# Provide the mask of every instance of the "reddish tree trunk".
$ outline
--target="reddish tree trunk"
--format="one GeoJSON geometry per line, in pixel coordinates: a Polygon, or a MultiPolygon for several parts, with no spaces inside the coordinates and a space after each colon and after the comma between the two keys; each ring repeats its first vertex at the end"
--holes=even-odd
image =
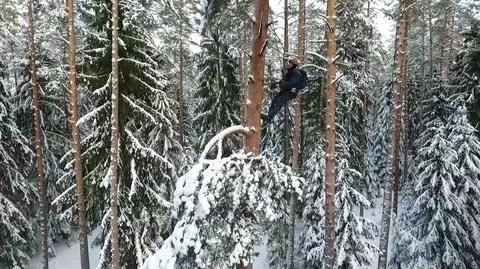
{"type": "Polygon", "coordinates": [[[83,180],[82,169],[81,151],[79,130],[77,125],[78,117],[78,97],[76,73],[76,49],[74,27],[74,21],[73,0],[67,0],[68,18],[68,23],[67,27],[68,35],[68,42],[69,64],[70,70],[69,74],[71,98],[70,103],[71,113],[71,120],[70,118],[72,137],[72,148],[74,155],[74,167],[76,180],[77,198],[77,204],[79,224],[80,257],[81,261],[81,269],[90,269],[89,262],[88,239],[87,237],[88,233],[86,213],[86,205],[84,179],[83,180]]]}
{"type": "MultiPolygon", "coordinates": [[[[410,22],[410,12],[406,11],[404,15],[403,21],[403,36],[401,41],[399,45],[399,51],[398,55],[400,63],[400,74],[399,85],[400,93],[399,104],[401,105],[400,116],[400,120],[402,127],[403,125],[402,131],[400,131],[399,141],[401,136],[405,136],[407,135],[405,126],[407,117],[406,104],[407,85],[408,75],[407,77],[408,63],[407,51],[408,45],[408,34],[410,22]]],[[[394,177],[393,196],[392,198],[393,212],[396,216],[398,209],[398,198],[400,187],[400,176],[399,172],[394,177]]],[[[404,143],[404,152],[406,155],[406,146],[404,143]]],[[[400,141],[399,143],[399,153],[400,151],[400,141]]]]}
{"type": "Polygon", "coordinates": [[[335,156],[336,134],[336,121],[335,117],[336,111],[336,65],[335,61],[336,57],[336,38],[335,34],[336,22],[336,0],[328,0],[327,5],[327,13],[328,23],[327,34],[328,50],[327,57],[328,61],[327,72],[327,105],[326,126],[327,140],[326,163],[325,198],[326,223],[325,226],[325,241],[324,260],[326,269],[333,269],[335,266],[336,255],[335,250],[335,191],[335,156]]]}
{"type": "Polygon", "coordinates": [[[260,116],[261,110],[262,108],[265,63],[265,57],[267,45],[268,27],[268,19],[269,11],[268,0],[256,0],[255,17],[255,21],[253,29],[252,44],[251,74],[252,78],[249,82],[249,89],[247,99],[247,120],[246,125],[252,130],[246,139],[245,147],[245,151],[256,154],[260,153],[260,141],[261,137],[260,116]]]}
{"type": "MultiPolygon", "coordinates": [[[[269,7],[269,3],[268,0],[257,0],[255,10],[255,20],[252,35],[252,48],[251,71],[252,78],[249,82],[249,87],[247,99],[246,114],[246,124],[251,130],[246,137],[245,144],[245,151],[255,154],[259,154],[260,152],[261,129],[260,120],[264,89],[263,90],[264,82],[265,56],[267,47],[269,7]]],[[[253,265],[249,264],[245,266],[239,265],[240,268],[251,269],[253,265]]]]}
{"type": "Polygon", "coordinates": [[[391,139],[392,143],[391,150],[391,174],[393,178],[387,181],[383,201],[382,226],[379,250],[378,269],[386,269],[388,259],[387,259],[389,239],[392,205],[392,193],[398,193],[400,172],[399,174],[400,148],[400,130],[401,108],[404,97],[403,90],[406,84],[406,74],[402,73],[406,71],[406,58],[408,25],[408,0],[400,0],[400,14],[398,18],[397,25],[398,30],[397,32],[395,54],[395,74],[396,78],[393,90],[394,102],[394,107],[392,121],[392,128],[391,139]]]}
{"type": "Polygon", "coordinates": [[[44,173],[43,154],[43,148],[41,131],[40,98],[38,90],[35,42],[35,35],[33,23],[33,0],[28,0],[28,15],[30,50],[31,75],[32,97],[33,101],[34,123],[34,131],[36,154],[36,164],[39,180],[38,191],[40,207],[40,219],[41,239],[42,269],[48,269],[48,213],[47,190],[46,181],[44,173]]]}
{"type": "MultiPolygon", "coordinates": [[[[287,104],[284,108],[284,150],[283,163],[287,165],[289,164],[290,148],[290,136],[289,111],[289,107],[287,104]]],[[[288,33],[289,27],[288,20],[289,16],[288,5],[288,0],[284,0],[284,40],[283,63],[284,67],[288,63],[289,43],[289,31],[288,33]]]]}

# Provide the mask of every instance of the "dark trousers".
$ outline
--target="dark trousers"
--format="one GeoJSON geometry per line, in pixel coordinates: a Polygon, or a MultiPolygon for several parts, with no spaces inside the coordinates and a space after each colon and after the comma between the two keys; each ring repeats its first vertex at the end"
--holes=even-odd
{"type": "Polygon", "coordinates": [[[271,104],[269,109],[267,118],[269,122],[271,122],[275,116],[281,109],[284,106],[291,100],[296,98],[296,92],[292,92],[288,90],[282,90],[274,97],[271,104]]]}

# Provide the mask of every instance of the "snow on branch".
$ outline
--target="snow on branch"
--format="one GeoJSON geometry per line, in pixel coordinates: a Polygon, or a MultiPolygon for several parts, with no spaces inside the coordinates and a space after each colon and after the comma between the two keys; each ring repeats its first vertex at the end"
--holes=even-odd
{"type": "Polygon", "coordinates": [[[247,135],[251,130],[247,127],[239,125],[235,125],[237,126],[232,126],[222,131],[215,136],[208,142],[203,151],[200,157],[200,162],[206,161],[207,154],[208,154],[213,147],[217,144],[217,159],[221,159],[222,149],[222,143],[224,139],[228,136],[238,133],[240,133],[244,135],[247,135]]]}
{"type": "Polygon", "coordinates": [[[57,203],[70,192],[76,187],[76,184],[74,184],[68,188],[62,193],[58,196],[51,202],[51,206],[55,205],[57,203]]]}
{"type": "Polygon", "coordinates": [[[91,111],[80,118],[76,124],[78,128],[86,122],[95,117],[102,111],[107,108],[110,104],[110,102],[108,101],[104,103],[101,106],[97,107],[91,111]]]}
{"type": "Polygon", "coordinates": [[[262,155],[258,156],[241,152],[235,153],[228,157],[205,161],[206,153],[226,136],[237,132],[248,133],[249,129],[242,126],[233,126],[217,134],[207,145],[199,162],[177,181],[173,201],[173,215],[177,222],[172,233],[164,242],[160,249],[143,263],[142,269],[173,269],[179,262],[185,262],[185,268],[201,268],[226,267],[243,262],[251,262],[253,254],[253,244],[262,234],[259,228],[262,223],[274,221],[289,214],[289,207],[290,197],[302,197],[303,179],[294,175],[292,169],[279,162],[271,160],[262,155]],[[210,257],[216,257],[215,262],[210,257]]]}

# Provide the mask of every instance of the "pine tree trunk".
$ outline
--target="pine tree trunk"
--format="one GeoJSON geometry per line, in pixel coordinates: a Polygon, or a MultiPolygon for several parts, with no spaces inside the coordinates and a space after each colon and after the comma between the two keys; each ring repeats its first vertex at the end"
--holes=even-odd
{"type": "Polygon", "coordinates": [[[407,27],[408,13],[406,9],[408,6],[408,0],[400,0],[400,11],[397,23],[397,32],[395,54],[395,75],[396,79],[394,84],[393,93],[394,98],[393,107],[391,149],[391,174],[392,178],[386,182],[386,186],[383,201],[382,226],[380,240],[378,266],[379,269],[386,269],[388,258],[387,260],[392,206],[392,192],[398,191],[399,179],[400,175],[399,170],[400,154],[400,122],[403,93],[402,94],[404,80],[407,76],[402,73],[406,70],[406,52],[407,48],[406,44],[408,31],[407,27]]]}
{"type": "Polygon", "coordinates": [[[34,131],[36,154],[36,164],[39,180],[38,191],[40,207],[40,219],[41,241],[42,269],[48,269],[48,213],[47,190],[46,181],[44,173],[43,154],[43,148],[41,130],[40,99],[37,82],[36,50],[35,49],[35,36],[33,22],[33,0],[28,0],[28,15],[30,50],[31,75],[31,79],[34,119],[34,131]]]}
{"type": "Polygon", "coordinates": [[[442,38],[440,55],[441,63],[441,76],[443,81],[446,81],[448,78],[450,64],[451,56],[451,50],[450,50],[453,38],[451,28],[453,23],[451,22],[453,19],[453,11],[454,3],[450,0],[446,0],[446,4],[444,16],[443,25],[442,38]]]}
{"type": "MultiPolygon", "coordinates": [[[[290,133],[289,120],[290,122],[289,115],[289,107],[287,104],[284,108],[284,150],[283,163],[287,165],[289,164],[290,148],[290,133]]],[[[284,0],[284,38],[283,65],[286,66],[288,62],[289,44],[289,31],[288,33],[289,27],[288,20],[289,16],[288,5],[288,0],[284,0]]]]}
{"type": "Polygon", "coordinates": [[[180,141],[181,144],[184,145],[184,135],[185,131],[184,122],[184,73],[185,75],[184,66],[184,55],[183,32],[183,23],[184,25],[183,19],[184,19],[182,10],[183,6],[183,0],[179,0],[179,14],[180,18],[179,35],[180,39],[179,46],[179,73],[180,71],[179,78],[179,85],[177,97],[178,107],[178,118],[179,124],[178,129],[180,141]]]}
{"type": "MultiPolygon", "coordinates": [[[[15,91],[17,91],[18,85],[18,77],[16,68],[13,69],[14,73],[14,77],[15,91]]],[[[14,43],[13,40],[10,44],[11,52],[13,56],[15,53],[14,47],[14,43]]]]}
{"type": "Polygon", "coordinates": [[[90,269],[89,262],[88,240],[87,236],[88,232],[86,213],[86,208],[85,187],[82,172],[82,168],[81,151],[79,130],[77,125],[78,119],[78,97],[76,73],[76,49],[74,27],[74,21],[73,0],[67,0],[68,18],[68,24],[67,28],[68,34],[68,42],[69,64],[70,70],[69,74],[71,101],[70,99],[71,116],[72,148],[74,155],[74,167],[76,180],[77,198],[77,204],[79,224],[80,260],[81,258],[81,269],[90,269]]]}
{"type": "Polygon", "coordinates": [[[430,0],[429,3],[428,11],[429,17],[429,59],[428,57],[429,65],[429,69],[428,88],[432,90],[433,74],[433,67],[434,63],[433,54],[433,30],[432,15],[433,17],[432,10],[432,0],[430,0]]]}
{"type": "Polygon", "coordinates": [[[326,163],[325,196],[325,209],[326,213],[325,228],[325,244],[324,257],[325,269],[331,269],[335,268],[336,253],[335,252],[335,242],[336,238],[335,233],[335,180],[335,161],[336,129],[336,121],[335,117],[336,111],[336,65],[335,61],[336,57],[336,38],[335,34],[336,22],[336,0],[328,0],[327,5],[327,17],[328,21],[327,38],[328,45],[327,56],[328,61],[327,70],[327,105],[326,126],[327,140],[326,163]]]}
{"type": "MultiPolygon", "coordinates": [[[[300,162],[301,140],[302,106],[302,100],[299,93],[296,98],[295,113],[295,128],[293,148],[292,165],[293,170],[298,173],[301,165],[300,162]]],[[[289,241],[288,260],[288,268],[294,269],[295,245],[295,229],[296,207],[296,197],[292,196],[290,203],[291,207],[290,218],[289,241]]],[[[305,0],[299,0],[299,7],[298,42],[298,60],[303,64],[305,60],[305,42],[306,44],[305,35],[305,0]]]]}
{"type": "MultiPolygon", "coordinates": [[[[240,93],[240,113],[241,125],[245,124],[245,104],[246,98],[245,71],[246,70],[245,65],[246,60],[245,59],[245,55],[247,44],[246,46],[246,41],[245,20],[243,16],[241,16],[241,21],[238,28],[239,39],[241,42],[241,48],[239,62],[239,71],[240,93]]],[[[242,10],[241,9],[240,1],[236,0],[237,10],[238,14],[241,14],[242,10]]]]}
{"type": "MultiPolygon", "coordinates": [[[[400,90],[400,96],[399,103],[401,107],[400,110],[400,119],[401,125],[405,125],[407,117],[406,114],[407,113],[405,105],[406,105],[406,100],[408,76],[408,59],[407,55],[408,41],[408,36],[410,21],[410,11],[406,11],[404,14],[403,37],[400,43],[400,70],[400,80],[399,84],[400,90]]],[[[398,198],[400,187],[400,175],[398,170],[398,175],[394,176],[393,195],[392,200],[393,212],[396,217],[398,210],[398,198]]],[[[400,130],[400,137],[407,135],[405,126],[400,130]]],[[[400,141],[399,141],[398,149],[400,153],[400,141]]],[[[404,148],[404,153],[408,152],[404,148]]],[[[404,143],[403,147],[407,146],[404,143]]]]}
{"type": "Polygon", "coordinates": [[[112,81],[112,115],[111,120],[112,124],[111,137],[111,162],[110,166],[111,174],[111,210],[112,214],[111,219],[111,226],[112,234],[111,232],[112,269],[120,269],[120,259],[118,213],[118,169],[119,147],[119,127],[118,114],[119,92],[118,70],[119,52],[119,22],[118,13],[119,9],[118,0],[112,0],[112,81]]]}
{"type": "Polygon", "coordinates": [[[265,63],[265,56],[267,47],[268,25],[268,21],[269,9],[268,0],[256,0],[255,19],[252,36],[252,46],[251,73],[252,78],[249,82],[249,87],[247,105],[247,126],[254,129],[246,138],[245,149],[246,152],[251,152],[255,154],[260,154],[260,148],[261,131],[260,122],[260,115],[262,107],[265,63]]]}
{"type": "MultiPolygon", "coordinates": [[[[256,0],[255,15],[255,20],[252,33],[252,56],[250,66],[252,79],[249,80],[249,87],[247,99],[247,113],[246,124],[251,130],[247,136],[245,142],[245,152],[249,152],[258,155],[260,151],[261,130],[260,117],[262,108],[264,79],[265,63],[265,58],[268,39],[268,28],[269,6],[268,0],[256,0]]],[[[249,264],[245,266],[239,265],[242,268],[247,269],[251,269],[253,265],[249,264]]]]}
{"type": "MultiPolygon", "coordinates": [[[[243,34],[242,51],[242,57],[241,61],[242,69],[242,76],[241,80],[242,92],[242,101],[241,105],[242,119],[242,124],[246,124],[247,111],[246,104],[247,95],[248,87],[247,76],[248,78],[247,67],[247,61],[246,52],[248,45],[248,32],[246,26],[247,25],[245,25],[244,26],[242,30],[243,34]]],[[[244,24],[248,23],[244,22],[244,24]]]]}

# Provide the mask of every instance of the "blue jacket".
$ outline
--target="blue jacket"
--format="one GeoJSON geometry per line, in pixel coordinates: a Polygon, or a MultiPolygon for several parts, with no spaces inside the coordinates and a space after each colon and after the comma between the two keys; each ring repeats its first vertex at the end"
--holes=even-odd
{"type": "Polygon", "coordinates": [[[282,91],[289,91],[294,88],[298,91],[302,88],[302,85],[305,85],[305,80],[303,76],[297,67],[288,70],[287,72],[279,83],[279,86],[282,91]]]}

